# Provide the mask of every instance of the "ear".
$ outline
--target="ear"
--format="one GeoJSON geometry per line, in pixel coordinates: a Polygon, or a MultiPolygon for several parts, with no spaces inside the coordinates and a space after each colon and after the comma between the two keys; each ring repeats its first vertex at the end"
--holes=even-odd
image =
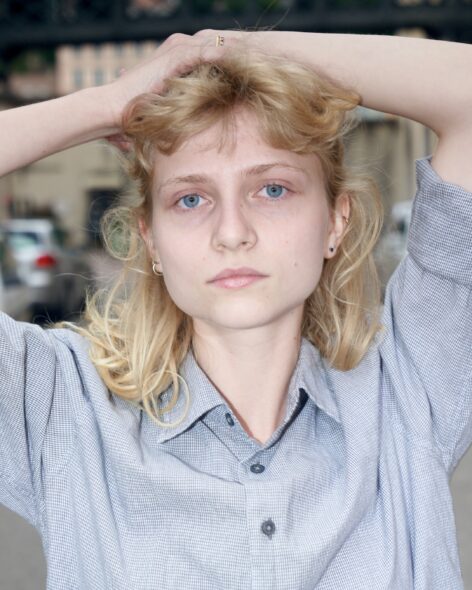
{"type": "Polygon", "coordinates": [[[330,228],[326,239],[324,257],[327,258],[331,258],[335,256],[346,230],[347,224],[350,217],[351,208],[350,205],[350,197],[349,193],[345,192],[338,195],[336,199],[334,210],[330,210],[330,228]],[[330,248],[334,248],[334,250],[330,252],[330,248]]]}
{"type": "Polygon", "coordinates": [[[156,249],[154,245],[153,237],[151,229],[149,228],[144,219],[141,216],[138,221],[139,230],[140,234],[146,245],[146,247],[151,258],[154,261],[159,259],[156,249]]]}

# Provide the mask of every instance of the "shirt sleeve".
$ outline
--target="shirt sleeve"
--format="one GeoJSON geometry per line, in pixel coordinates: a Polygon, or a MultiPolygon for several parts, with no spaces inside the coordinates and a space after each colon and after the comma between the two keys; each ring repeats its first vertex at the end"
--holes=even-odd
{"type": "Polygon", "coordinates": [[[69,406],[67,398],[67,378],[63,378],[63,368],[58,360],[58,343],[49,331],[38,326],[15,321],[0,311],[0,503],[17,513],[34,526],[38,527],[42,493],[43,471],[42,450],[46,440],[53,441],[49,446],[53,451],[53,465],[59,470],[67,457],[73,438],[69,406]]]}
{"type": "Polygon", "coordinates": [[[431,156],[416,161],[416,178],[417,184],[407,245],[407,254],[388,281],[386,289],[382,322],[387,329],[380,347],[384,374],[389,391],[393,392],[391,406],[393,417],[401,422],[402,426],[439,453],[449,473],[453,470],[472,442],[472,194],[460,186],[442,180],[431,165],[431,156]]]}

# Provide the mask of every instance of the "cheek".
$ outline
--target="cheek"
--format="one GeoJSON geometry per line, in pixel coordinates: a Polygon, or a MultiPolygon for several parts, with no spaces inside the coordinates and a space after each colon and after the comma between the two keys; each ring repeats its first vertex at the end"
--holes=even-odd
{"type": "Polygon", "coordinates": [[[181,289],[188,290],[189,283],[199,279],[204,261],[205,252],[201,251],[200,242],[184,232],[168,229],[161,227],[156,236],[157,245],[166,278],[165,280],[168,287],[169,292],[181,289]]]}
{"type": "Polygon", "coordinates": [[[319,222],[319,217],[307,215],[306,219],[292,228],[290,234],[285,234],[282,238],[282,242],[292,253],[294,260],[302,262],[306,265],[312,265],[316,262],[322,260],[324,256],[325,236],[325,229],[324,224],[319,222]]]}
{"type": "Polygon", "coordinates": [[[179,232],[170,224],[166,221],[165,214],[161,215],[155,214],[153,221],[153,228],[154,244],[158,252],[163,265],[171,268],[184,256],[180,253],[185,249],[185,234],[179,232]]]}
{"type": "Polygon", "coordinates": [[[324,228],[318,224],[310,223],[305,223],[293,237],[292,248],[287,262],[291,265],[291,272],[295,274],[295,279],[306,297],[315,289],[318,283],[323,269],[324,261],[324,244],[325,246],[324,228]]]}

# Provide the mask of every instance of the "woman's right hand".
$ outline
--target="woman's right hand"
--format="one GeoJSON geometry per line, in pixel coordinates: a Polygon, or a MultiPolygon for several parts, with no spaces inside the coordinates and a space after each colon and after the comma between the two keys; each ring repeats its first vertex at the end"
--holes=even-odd
{"type": "MultiPolygon", "coordinates": [[[[122,115],[127,104],[137,95],[148,92],[154,92],[159,93],[164,87],[167,78],[184,73],[200,62],[218,60],[247,33],[238,31],[201,30],[193,35],[176,33],[168,37],[156,50],[152,55],[127,71],[122,70],[119,77],[112,82],[102,87],[106,97],[115,126],[121,128],[122,115]],[[224,44],[216,47],[216,40],[218,33],[224,38],[224,44]]],[[[112,138],[122,137],[118,134],[112,138]]]]}
{"type": "Polygon", "coordinates": [[[122,149],[126,147],[126,139],[122,135],[122,117],[127,104],[137,95],[148,92],[159,92],[164,88],[166,79],[184,72],[202,61],[216,61],[225,55],[227,50],[239,42],[248,33],[236,31],[223,31],[203,30],[193,35],[174,34],[167,38],[152,55],[124,73],[112,82],[98,87],[86,88],[58,98],[6,110],[0,112],[0,127],[3,139],[0,143],[0,176],[55,153],[97,139],[106,138],[122,149]],[[224,45],[216,46],[216,34],[224,36],[224,45]]]}

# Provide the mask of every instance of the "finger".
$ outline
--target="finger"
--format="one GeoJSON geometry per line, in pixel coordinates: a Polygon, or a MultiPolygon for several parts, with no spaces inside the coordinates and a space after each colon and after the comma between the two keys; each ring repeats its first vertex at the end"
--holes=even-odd
{"type": "Polygon", "coordinates": [[[201,61],[213,61],[219,59],[244,39],[245,32],[239,31],[221,31],[209,29],[199,31],[192,36],[180,34],[175,34],[168,38],[164,43],[168,43],[166,57],[169,58],[169,67],[167,75],[178,73],[190,68],[201,61]],[[172,64],[176,68],[171,68],[172,64]]]}
{"type": "Polygon", "coordinates": [[[220,32],[212,30],[202,30],[192,36],[180,36],[174,38],[173,46],[166,57],[168,58],[168,66],[163,76],[163,80],[175,76],[181,75],[189,71],[196,65],[203,62],[215,62],[221,59],[239,43],[243,37],[240,32],[228,31],[229,36],[226,36],[227,31],[223,31],[224,35],[220,32]],[[223,44],[220,43],[223,38],[223,44]]]}
{"type": "Polygon", "coordinates": [[[124,134],[115,134],[105,137],[106,141],[111,144],[123,151],[130,151],[132,143],[124,134]]]}
{"type": "Polygon", "coordinates": [[[200,44],[200,57],[205,61],[217,61],[233,50],[238,46],[242,46],[245,39],[246,33],[242,31],[220,30],[206,29],[197,32],[194,37],[200,44]]]}

